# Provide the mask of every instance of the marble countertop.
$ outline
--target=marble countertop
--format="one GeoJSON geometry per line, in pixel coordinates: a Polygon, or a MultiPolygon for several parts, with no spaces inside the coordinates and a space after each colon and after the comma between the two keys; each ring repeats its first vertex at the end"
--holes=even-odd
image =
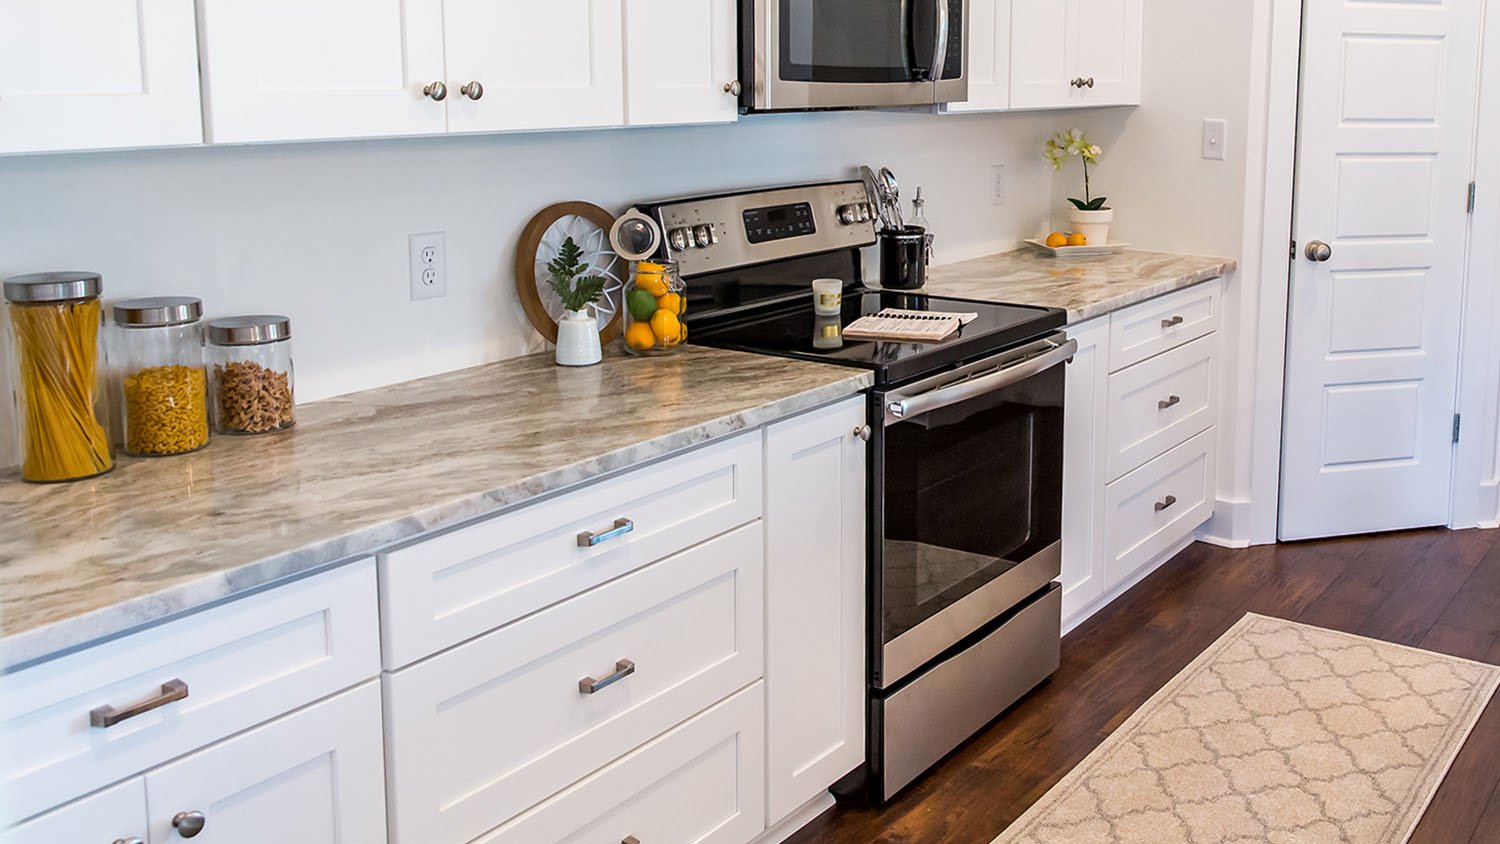
{"type": "Polygon", "coordinates": [[[0,667],[19,665],[438,528],[454,525],[532,498],[859,392],[871,385],[870,373],[834,366],[692,347],[678,356],[640,360],[609,353],[601,366],[577,369],[556,367],[549,354],[535,355],[300,406],[296,429],[269,437],[219,437],[201,452],[167,459],[121,459],[114,472],[95,480],[62,485],[25,485],[14,471],[0,479],[0,667]]]}
{"type": "Polygon", "coordinates": [[[930,269],[926,292],[934,295],[1002,302],[1057,307],[1068,311],[1070,323],[1077,323],[1232,272],[1239,266],[1235,259],[1128,250],[1112,255],[1083,258],[1054,258],[1032,247],[930,269]]]}

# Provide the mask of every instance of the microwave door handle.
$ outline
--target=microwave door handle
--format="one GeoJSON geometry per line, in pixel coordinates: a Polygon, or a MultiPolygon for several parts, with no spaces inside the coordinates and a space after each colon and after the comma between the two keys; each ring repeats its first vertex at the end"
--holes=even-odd
{"type": "Polygon", "coordinates": [[[903,48],[903,55],[906,65],[905,69],[908,79],[919,80],[923,71],[917,67],[917,61],[915,41],[915,6],[916,0],[899,0],[898,15],[901,29],[900,42],[903,48]]]}
{"type": "Polygon", "coordinates": [[[885,408],[887,424],[908,420],[924,414],[1012,386],[1055,366],[1073,359],[1079,347],[1076,339],[1070,339],[1048,351],[987,375],[911,397],[890,397],[885,408]]]}
{"type": "Polygon", "coordinates": [[[945,70],[949,43],[950,15],[949,0],[935,0],[936,14],[936,28],[934,52],[932,67],[932,79],[935,83],[942,81],[945,70]]]}

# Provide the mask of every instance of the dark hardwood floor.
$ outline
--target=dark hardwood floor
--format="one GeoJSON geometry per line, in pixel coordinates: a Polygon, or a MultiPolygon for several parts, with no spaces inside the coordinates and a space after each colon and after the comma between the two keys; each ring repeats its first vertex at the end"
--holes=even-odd
{"type": "MultiPolygon", "coordinates": [[[[795,844],[866,844],[872,842],[987,844],[1091,751],[1124,719],[1248,611],[1500,664],[1500,531],[1430,530],[1233,550],[1198,544],[1191,547],[1064,639],[1061,668],[1052,678],[883,809],[839,805],[789,840],[795,844]]],[[[1461,752],[1412,839],[1416,844],[1496,844],[1500,837],[1500,703],[1492,702],[1461,752]]]]}

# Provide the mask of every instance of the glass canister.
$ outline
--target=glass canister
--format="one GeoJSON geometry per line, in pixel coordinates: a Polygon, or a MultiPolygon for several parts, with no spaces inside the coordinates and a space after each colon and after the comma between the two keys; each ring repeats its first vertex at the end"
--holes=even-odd
{"type": "Polygon", "coordinates": [[[624,340],[627,351],[637,355],[660,355],[676,352],[687,338],[687,327],[684,319],[687,310],[686,285],[681,279],[678,264],[667,261],[637,261],[632,264],[631,276],[624,289],[624,340]]]}
{"type": "Polygon", "coordinates": [[[210,392],[214,431],[225,434],[259,434],[286,430],[294,425],[294,387],[290,321],[288,317],[276,315],[254,315],[209,321],[207,355],[210,369],[210,392]]]}
{"type": "Polygon", "coordinates": [[[14,380],[23,480],[42,483],[76,480],[101,475],[113,468],[114,462],[100,388],[103,377],[101,340],[102,314],[100,301],[102,277],[94,273],[60,272],[17,276],[7,279],[3,286],[15,347],[11,374],[14,380]]]}
{"type": "Polygon", "coordinates": [[[112,368],[117,372],[122,411],[125,452],[135,456],[161,456],[187,453],[206,446],[209,439],[207,385],[201,325],[202,301],[192,297],[157,297],[118,302],[113,307],[114,328],[110,354],[112,368]]]}

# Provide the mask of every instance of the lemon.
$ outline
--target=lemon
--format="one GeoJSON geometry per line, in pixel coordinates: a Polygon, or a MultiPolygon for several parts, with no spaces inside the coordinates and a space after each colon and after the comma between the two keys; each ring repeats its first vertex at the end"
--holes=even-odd
{"type": "Polygon", "coordinates": [[[641,261],[636,263],[635,268],[638,273],[651,273],[660,274],[665,270],[665,266],[661,264],[652,262],[641,261]]]}
{"type": "Polygon", "coordinates": [[[1088,240],[1085,234],[1079,232],[1075,232],[1067,235],[1066,244],[1069,246],[1084,246],[1088,244],[1088,240]]]}
{"type": "Polygon", "coordinates": [[[640,351],[648,350],[654,347],[657,341],[651,326],[645,322],[638,322],[629,326],[625,333],[625,340],[628,347],[633,350],[640,351]]]}
{"type": "Polygon", "coordinates": [[[660,309],[665,310],[677,315],[685,314],[685,309],[686,303],[684,297],[675,293],[668,293],[661,296],[655,300],[655,306],[660,309]]]}
{"type": "Polygon", "coordinates": [[[638,272],[635,278],[636,288],[645,291],[655,298],[665,295],[670,291],[668,285],[661,273],[638,272]]]}
{"type": "Polygon", "coordinates": [[[1045,240],[1046,246],[1054,248],[1061,247],[1067,245],[1069,237],[1061,232],[1054,231],[1047,236],[1045,240]]]}
{"type": "Polygon", "coordinates": [[[627,298],[627,303],[630,314],[639,322],[648,322],[658,307],[656,298],[648,291],[640,289],[632,290],[627,298]]]}
{"type": "Polygon", "coordinates": [[[683,339],[682,325],[676,314],[664,309],[657,311],[650,321],[650,329],[657,340],[667,347],[675,346],[683,339]]]}

